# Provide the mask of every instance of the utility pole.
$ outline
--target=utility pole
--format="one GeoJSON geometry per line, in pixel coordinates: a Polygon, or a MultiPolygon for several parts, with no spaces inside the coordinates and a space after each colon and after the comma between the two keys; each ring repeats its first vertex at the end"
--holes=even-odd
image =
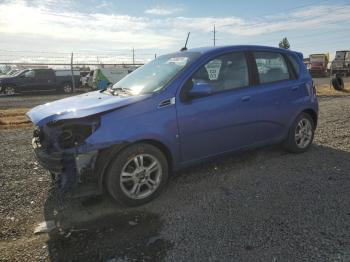
{"type": "Polygon", "coordinates": [[[73,66],[73,51],[71,54],[71,69],[72,85],[72,92],[75,93],[75,80],[73,66]]]}
{"type": "Polygon", "coordinates": [[[135,65],[135,51],[133,47],[132,52],[133,65],[134,63],[135,65]]]}
{"type": "Polygon", "coordinates": [[[216,36],[216,28],[214,23],[214,28],[212,32],[213,32],[213,41],[215,47],[216,45],[216,39],[217,41],[216,36]]]}

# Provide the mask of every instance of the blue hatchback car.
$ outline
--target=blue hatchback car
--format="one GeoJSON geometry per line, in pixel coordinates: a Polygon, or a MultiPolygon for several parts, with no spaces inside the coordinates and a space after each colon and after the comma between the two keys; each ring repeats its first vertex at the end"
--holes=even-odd
{"type": "Polygon", "coordinates": [[[105,188],[114,199],[124,204],[132,206],[143,204],[156,197],[166,184],[170,172],[212,157],[239,150],[253,148],[270,144],[283,144],[287,150],[297,153],[306,151],[312,143],[318,116],[318,103],[313,82],[303,63],[303,55],[299,53],[277,48],[257,46],[228,46],[222,47],[199,48],[181,51],[161,56],[136,70],[114,85],[104,90],[87,93],[38,106],[26,114],[36,126],[32,143],[37,157],[41,164],[48,169],[62,191],[67,191],[82,183],[96,183],[101,191],[105,188]]]}

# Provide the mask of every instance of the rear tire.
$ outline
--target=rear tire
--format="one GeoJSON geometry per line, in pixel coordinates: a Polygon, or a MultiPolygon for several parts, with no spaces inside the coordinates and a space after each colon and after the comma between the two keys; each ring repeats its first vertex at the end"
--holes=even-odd
{"type": "Polygon", "coordinates": [[[124,205],[131,206],[135,206],[142,205],[152,200],[157,197],[165,186],[168,178],[168,164],[165,156],[158,148],[149,144],[141,143],[132,145],[121,151],[114,159],[107,171],[105,183],[107,190],[114,200],[124,205]]]}
{"type": "Polygon", "coordinates": [[[64,83],[64,85],[62,89],[64,93],[68,94],[73,92],[73,89],[71,84],[69,83],[64,83]]]}
{"type": "Polygon", "coordinates": [[[315,124],[312,118],[309,114],[305,113],[301,113],[295,120],[289,130],[287,138],[284,143],[284,148],[288,151],[294,153],[302,153],[308,150],[311,145],[313,141],[315,129],[315,124]]]}

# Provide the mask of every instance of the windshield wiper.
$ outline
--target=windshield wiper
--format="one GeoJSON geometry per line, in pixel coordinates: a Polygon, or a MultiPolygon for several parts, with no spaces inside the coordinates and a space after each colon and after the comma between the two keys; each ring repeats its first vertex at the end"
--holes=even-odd
{"type": "Polygon", "coordinates": [[[132,94],[132,91],[130,89],[121,87],[116,87],[118,88],[111,88],[111,90],[110,90],[113,95],[115,95],[117,91],[129,94],[132,94]]]}
{"type": "Polygon", "coordinates": [[[112,88],[108,87],[107,87],[105,88],[104,88],[100,90],[99,89],[100,93],[102,93],[107,92],[112,95],[114,95],[112,88]]]}

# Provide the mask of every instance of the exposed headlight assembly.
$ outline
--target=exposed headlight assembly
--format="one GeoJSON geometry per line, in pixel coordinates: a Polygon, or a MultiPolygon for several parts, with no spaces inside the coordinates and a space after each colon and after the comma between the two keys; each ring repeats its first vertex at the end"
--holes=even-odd
{"type": "Polygon", "coordinates": [[[56,141],[61,149],[67,149],[84,144],[85,140],[99,127],[100,123],[100,117],[91,117],[89,118],[83,119],[61,120],[50,124],[50,127],[54,127],[57,131],[57,137],[56,141]]]}

